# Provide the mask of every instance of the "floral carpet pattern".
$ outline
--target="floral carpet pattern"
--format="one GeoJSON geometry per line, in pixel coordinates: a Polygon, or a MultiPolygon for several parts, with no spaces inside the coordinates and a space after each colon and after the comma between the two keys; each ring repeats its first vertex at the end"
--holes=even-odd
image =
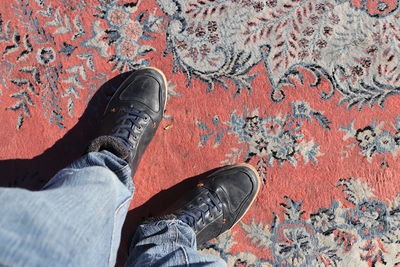
{"type": "MultiPolygon", "coordinates": [[[[10,0],[9,4],[0,6],[0,53],[1,149],[1,161],[35,158],[46,153],[59,140],[76,132],[76,137],[65,150],[79,155],[78,140],[83,140],[87,130],[78,130],[80,118],[102,86],[109,80],[124,72],[151,65],[164,70],[169,80],[169,100],[164,120],[135,177],[136,193],[131,208],[139,207],[158,192],[170,187],[186,178],[226,164],[248,162],[256,167],[264,182],[260,195],[242,222],[230,231],[206,244],[202,251],[220,256],[233,266],[400,266],[400,167],[398,159],[400,150],[400,0],[210,0],[10,0]]],[[[40,173],[33,167],[18,170],[20,174],[7,186],[23,186],[27,179],[40,184],[40,173]]],[[[12,175],[9,167],[2,173],[12,175]]]]}

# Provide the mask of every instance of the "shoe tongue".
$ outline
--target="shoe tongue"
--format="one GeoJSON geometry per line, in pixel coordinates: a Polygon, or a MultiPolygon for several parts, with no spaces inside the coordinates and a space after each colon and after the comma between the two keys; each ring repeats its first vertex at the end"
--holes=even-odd
{"type": "Polygon", "coordinates": [[[126,88],[119,96],[120,100],[127,101],[135,101],[146,106],[155,112],[158,112],[160,108],[160,86],[158,82],[153,78],[149,76],[143,76],[136,79],[128,86],[126,88]]]}

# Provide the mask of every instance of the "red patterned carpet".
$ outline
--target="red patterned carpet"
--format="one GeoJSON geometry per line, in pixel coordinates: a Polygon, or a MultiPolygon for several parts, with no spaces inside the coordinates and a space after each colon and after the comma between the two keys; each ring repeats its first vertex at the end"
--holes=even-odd
{"type": "Polygon", "coordinates": [[[2,186],[16,186],[34,189],[40,188],[55,172],[82,154],[88,141],[95,135],[98,117],[108,97],[124,76],[120,73],[150,65],[162,69],[169,79],[169,100],[165,118],[157,135],[146,153],[135,179],[136,194],[126,223],[119,258],[121,264],[126,256],[129,237],[140,219],[163,208],[167,200],[181,194],[206,171],[227,164],[249,162],[257,168],[265,183],[257,200],[247,216],[231,231],[207,244],[205,251],[222,257],[232,266],[400,266],[400,190],[398,153],[400,149],[400,12],[398,0],[265,0],[145,0],[139,1],[89,0],[11,0],[0,7],[0,40],[1,160],[2,186]]]}

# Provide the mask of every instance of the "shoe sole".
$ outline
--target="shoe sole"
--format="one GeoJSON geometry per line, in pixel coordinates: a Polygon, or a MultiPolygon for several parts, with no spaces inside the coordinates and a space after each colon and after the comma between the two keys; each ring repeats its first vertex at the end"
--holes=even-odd
{"type": "Polygon", "coordinates": [[[238,166],[247,167],[251,169],[255,174],[257,178],[258,182],[258,185],[256,193],[253,199],[248,207],[243,214],[231,228],[233,228],[236,224],[240,222],[243,217],[245,216],[248,211],[252,206],[255,200],[256,200],[262,185],[262,180],[258,172],[255,168],[255,167],[249,164],[245,163],[240,163],[232,166],[238,166]]]}
{"type": "Polygon", "coordinates": [[[168,93],[168,82],[166,77],[164,73],[164,72],[157,68],[153,67],[144,67],[137,70],[139,70],[148,69],[153,70],[160,74],[162,77],[164,81],[165,87],[166,85],[165,95],[164,112],[166,109],[168,93]]]}
{"type": "MultiPolygon", "coordinates": [[[[262,182],[262,180],[258,173],[258,172],[252,165],[245,163],[240,163],[238,164],[227,166],[227,168],[241,167],[245,167],[251,169],[256,176],[258,181],[258,185],[256,193],[253,198],[248,207],[243,214],[230,228],[231,229],[238,223],[242,220],[242,218],[246,215],[248,211],[252,206],[258,195],[261,188],[262,182]]],[[[212,174],[209,176],[211,176],[223,170],[225,168],[220,168],[222,169],[218,170],[212,174]]]]}

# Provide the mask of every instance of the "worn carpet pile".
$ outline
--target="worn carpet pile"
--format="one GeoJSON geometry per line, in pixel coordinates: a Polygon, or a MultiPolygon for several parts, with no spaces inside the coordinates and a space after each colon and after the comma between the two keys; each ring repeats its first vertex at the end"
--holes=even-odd
{"type": "Polygon", "coordinates": [[[11,0],[0,6],[0,100],[1,106],[0,155],[1,185],[38,189],[57,171],[82,154],[88,141],[95,136],[98,119],[108,97],[128,72],[147,65],[163,69],[169,80],[169,97],[165,118],[134,179],[136,192],[125,227],[119,257],[120,265],[126,256],[129,240],[139,220],[167,206],[165,199],[171,200],[180,195],[207,171],[226,164],[248,162],[256,167],[264,182],[258,198],[249,212],[235,228],[204,246],[204,252],[219,255],[231,266],[400,266],[400,183],[399,179],[400,125],[400,11],[398,0],[137,0],[130,1],[101,0],[11,0]]]}

